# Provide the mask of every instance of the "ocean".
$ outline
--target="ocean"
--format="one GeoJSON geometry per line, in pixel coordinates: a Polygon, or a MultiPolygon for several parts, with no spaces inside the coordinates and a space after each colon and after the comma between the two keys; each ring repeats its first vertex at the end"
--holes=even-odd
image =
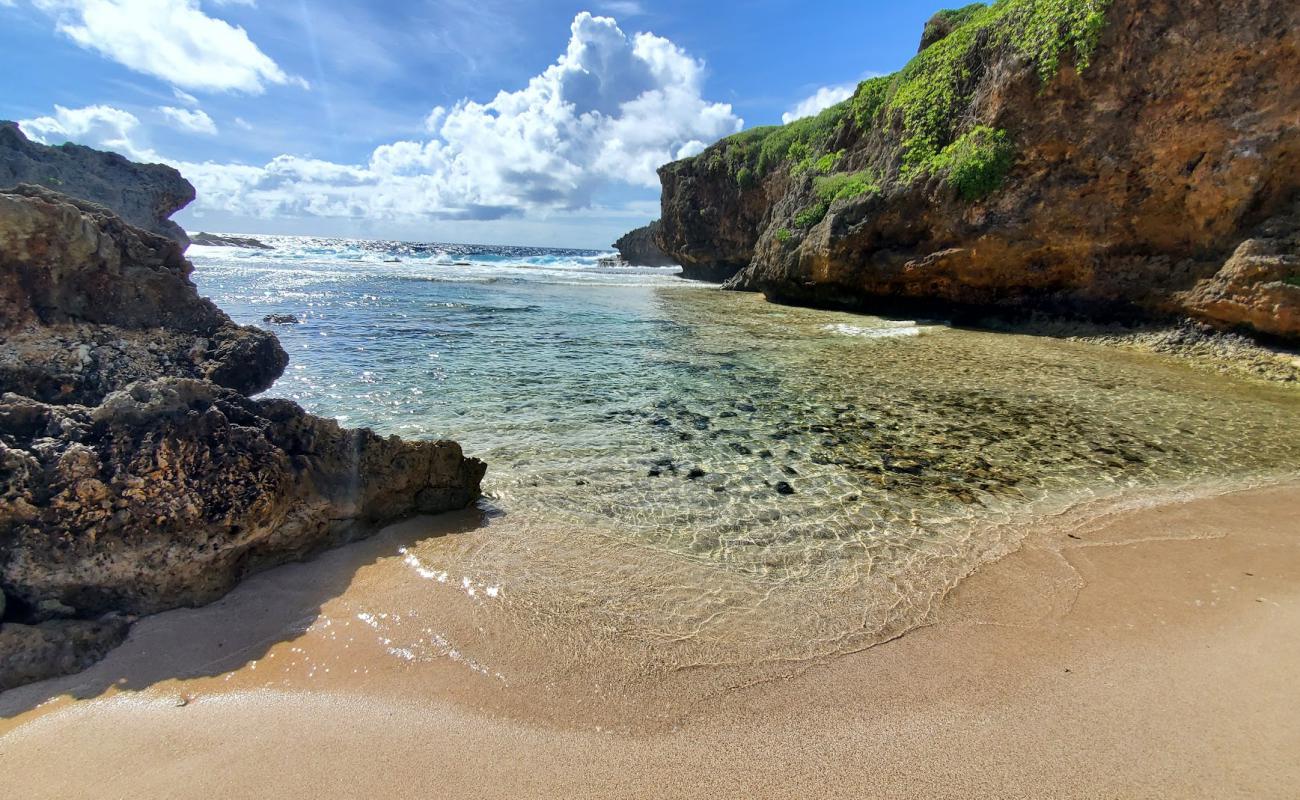
{"type": "Polygon", "coordinates": [[[313,413],[413,439],[454,439],[489,464],[480,532],[415,542],[401,552],[413,579],[456,583],[482,607],[479,629],[450,644],[419,608],[363,610],[396,658],[459,658],[488,672],[505,669],[521,638],[562,630],[569,651],[597,662],[616,652],[650,670],[709,664],[821,658],[871,646],[931,620],[937,601],[981,564],[1004,555],[1066,512],[1145,503],[1173,492],[1205,492],[1292,475],[1300,459],[1299,396],[1290,388],[1219,375],[1173,359],[1055,339],[958,329],[937,320],[890,319],[769,304],[760,297],[682,280],[675,269],[603,267],[596,251],[266,237],[270,251],[192,247],[197,287],[240,323],[261,325],[268,314],[294,314],[300,324],[273,325],[292,361],[269,395],[293,399],[313,413]]]}

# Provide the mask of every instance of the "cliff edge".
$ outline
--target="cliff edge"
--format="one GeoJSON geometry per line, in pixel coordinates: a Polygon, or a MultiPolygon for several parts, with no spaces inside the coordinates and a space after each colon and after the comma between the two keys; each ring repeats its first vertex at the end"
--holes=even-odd
{"type": "Polygon", "coordinates": [[[926,312],[949,316],[1036,312],[1112,320],[1145,320],[1185,317],[1293,342],[1300,341],[1300,251],[1296,249],[1300,193],[1300,5],[1288,0],[1177,2],[1170,0],[1001,0],[941,13],[927,26],[920,53],[898,73],[862,82],[853,97],[813,118],[732,135],[695,157],[663,166],[661,246],[688,269],[779,301],[908,314],[926,312]]]}
{"type": "Polygon", "coordinates": [[[15,122],[0,120],[0,188],[7,188],[23,183],[38,185],[112,209],[127,223],[174,240],[184,247],[190,243],[184,230],[169,218],[196,198],[195,188],[174,168],[159,164],[137,164],[115,153],[101,151],[71,143],[53,147],[29,141],[15,122]]]}

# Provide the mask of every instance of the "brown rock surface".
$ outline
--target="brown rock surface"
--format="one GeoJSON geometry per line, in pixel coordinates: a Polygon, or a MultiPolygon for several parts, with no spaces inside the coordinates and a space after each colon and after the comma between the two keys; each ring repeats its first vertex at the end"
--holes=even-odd
{"type": "Polygon", "coordinates": [[[133,228],[102,208],[31,186],[0,193],[0,591],[0,687],[84,667],[121,639],[116,614],[144,614],[214,600],[251,572],[361,536],[392,518],[462,508],[476,500],[485,467],[453,442],[404,442],[308,415],[292,401],[250,399],[277,379],[288,361],[273,334],[235,324],[209,301],[199,298],[189,276],[192,268],[173,241],[133,228]]]}
{"type": "Polygon", "coordinates": [[[818,201],[814,173],[795,174],[792,160],[766,173],[741,177],[732,162],[744,140],[724,140],[699,156],[663,167],[663,245],[670,254],[699,271],[723,276],[738,271],[731,287],[761,291],[774,300],[961,317],[969,312],[1046,312],[1103,319],[1154,319],[1186,316],[1300,341],[1300,298],[1281,277],[1281,264],[1295,255],[1294,238],[1272,236],[1231,255],[1266,220],[1285,211],[1300,191],[1300,5],[1288,0],[1173,2],[1169,0],[1118,0],[1102,4],[1105,24],[1086,70],[1076,69],[1069,50],[1049,75],[995,36],[962,37],[952,32],[917,58],[970,46],[960,72],[966,106],[955,110],[942,147],[978,125],[1007,132],[1015,162],[995,191],[974,200],[963,197],[944,170],[905,175],[903,115],[888,106],[867,126],[848,115],[828,136],[825,152],[843,151],[834,172],[873,171],[880,190],[831,200],[821,221],[801,226],[796,217],[818,201]],[[1263,270],[1259,247],[1278,262],[1263,270]]]}

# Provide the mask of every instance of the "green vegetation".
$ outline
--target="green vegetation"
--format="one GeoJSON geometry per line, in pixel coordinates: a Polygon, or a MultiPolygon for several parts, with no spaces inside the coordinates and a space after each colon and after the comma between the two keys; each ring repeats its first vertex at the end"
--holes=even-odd
{"type": "Polygon", "coordinates": [[[774,236],[777,241],[784,244],[788,242],[792,237],[792,232],[786,228],[782,228],[777,230],[774,236]]]}
{"type": "Polygon", "coordinates": [[[947,172],[949,183],[954,186],[962,197],[969,201],[979,200],[1000,188],[1007,174],[1015,163],[1015,153],[1009,142],[1006,131],[993,129],[986,126],[978,126],[965,134],[924,164],[924,168],[930,172],[947,172]]]}
{"type": "Polygon", "coordinates": [[[986,67],[1000,54],[1012,53],[1028,62],[1045,83],[1055,77],[1068,56],[1079,71],[1087,68],[1101,36],[1111,0],[998,0],[990,5],[973,4],[938,15],[953,28],[949,35],[922,51],[897,74],[864,80],[851,98],[817,115],[785,125],[753,129],[721,141],[706,157],[711,168],[726,168],[742,186],[753,184],[784,165],[793,176],[833,174],[842,157],[842,143],[857,141],[875,132],[884,146],[897,148],[900,166],[897,174],[882,179],[905,181],[946,169],[964,198],[982,197],[999,186],[1015,159],[1010,137],[1004,132],[970,129],[969,114],[973,96],[986,67]]]}
{"type": "Polygon", "coordinates": [[[795,224],[801,228],[809,228],[815,226],[823,220],[829,210],[829,202],[821,201],[799,212],[794,219],[795,224]]]}
{"type": "Polygon", "coordinates": [[[876,182],[872,171],[865,170],[854,173],[845,173],[816,178],[814,182],[814,189],[819,198],[829,203],[839,199],[851,199],[880,191],[880,187],[876,182]]]}
{"type": "Polygon", "coordinates": [[[1285,283],[1292,286],[1300,287],[1300,274],[1290,276],[1284,280],[1284,284],[1285,283]]]}
{"type": "Polygon", "coordinates": [[[948,9],[939,11],[927,24],[923,36],[923,40],[933,40],[937,34],[940,25],[946,25],[949,30],[962,26],[971,20],[974,15],[986,7],[985,3],[977,2],[958,9],[948,9]]]}

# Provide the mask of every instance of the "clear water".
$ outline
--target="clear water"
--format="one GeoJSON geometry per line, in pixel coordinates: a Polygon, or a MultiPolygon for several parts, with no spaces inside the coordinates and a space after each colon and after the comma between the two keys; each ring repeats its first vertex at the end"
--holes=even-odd
{"type": "Polygon", "coordinates": [[[784,307],[678,279],[674,270],[598,267],[599,253],[273,238],[274,252],[193,247],[198,287],[241,323],[258,324],[269,313],[296,313],[302,324],[275,327],[292,363],[271,394],[294,399],[314,413],[412,438],[453,438],[490,465],[485,490],[506,521],[463,543],[429,542],[407,556],[420,575],[473,574],[467,586],[491,587],[495,612],[532,631],[582,626],[587,647],[599,639],[639,642],[647,661],[678,666],[732,659],[809,657],[873,644],[925,621],[935,601],[980,563],[1004,554],[1042,517],[1091,499],[1162,488],[1290,475],[1300,466],[1300,392],[1213,375],[1170,360],[1049,339],[956,330],[938,324],[784,307]]]}

